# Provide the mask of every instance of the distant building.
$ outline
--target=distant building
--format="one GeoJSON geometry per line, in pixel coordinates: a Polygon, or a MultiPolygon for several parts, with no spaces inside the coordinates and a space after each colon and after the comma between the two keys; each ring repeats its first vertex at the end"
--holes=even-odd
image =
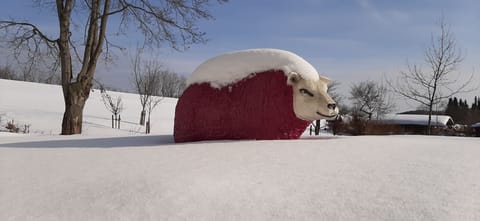
{"type": "MultiPolygon", "coordinates": [[[[428,130],[428,115],[416,114],[395,114],[391,115],[385,115],[382,119],[377,121],[377,123],[388,125],[396,126],[398,132],[404,134],[427,134],[428,130]]],[[[443,130],[447,130],[452,128],[454,124],[453,120],[450,116],[444,115],[431,115],[431,124],[433,128],[443,130]]]]}

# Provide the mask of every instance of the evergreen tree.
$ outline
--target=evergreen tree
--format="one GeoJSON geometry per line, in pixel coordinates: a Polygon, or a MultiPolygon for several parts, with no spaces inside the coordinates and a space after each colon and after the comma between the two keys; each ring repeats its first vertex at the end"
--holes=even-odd
{"type": "Polygon", "coordinates": [[[462,108],[465,109],[469,109],[469,106],[467,101],[466,98],[463,102],[463,104],[462,108]]]}
{"type": "Polygon", "coordinates": [[[477,99],[476,106],[476,110],[480,110],[480,98],[476,96],[475,96],[477,99]]]}
{"type": "Polygon", "coordinates": [[[448,103],[445,110],[445,114],[451,116],[455,123],[468,125],[475,123],[480,122],[480,97],[475,96],[473,103],[469,106],[467,99],[463,99],[455,97],[449,99],[448,103]]]}
{"type": "Polygon", "coordinates": [[[473,105],[472,103],[471,114],[471,118],[469,123],[473,124],[474,123],[480,122],[480,101],[479,97],[475,96],[474,101],[473,105]]]}
{"type": "Polygon", "coordinates": [[[474,97],[474,102],[472,104],[471,109],[472,111],[477,110],[478,110],[478,105],[479,107],[478,100],[477,96],[474,97]]]}
{"type": "Polygon", "coordinates": [[[449,98],[446,108],[444,112],[444,114],[449,115],[453,112],[455,108],[453,103],[453,99],[451,98],[449,98]]]}

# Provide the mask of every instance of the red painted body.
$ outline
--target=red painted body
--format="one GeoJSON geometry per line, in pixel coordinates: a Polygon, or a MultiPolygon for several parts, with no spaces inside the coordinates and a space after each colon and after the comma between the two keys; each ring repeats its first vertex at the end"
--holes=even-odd
{"type": "Polygon", "coordinates": [[[310,122],[299,119],[295,116],[293,109],[293,96],[292,87],[287,84],[287,78],[282,71],[269,71],[257,74],[253,77],[242,80],[232,85],[217,89],[213,88],[207,83],[190,85],[179,99],[176,108],[174,127],[174,134],[175,142],[186,142],[208,140],[253,139],[263,140],[267,139],[298,139],[310,122]]]}

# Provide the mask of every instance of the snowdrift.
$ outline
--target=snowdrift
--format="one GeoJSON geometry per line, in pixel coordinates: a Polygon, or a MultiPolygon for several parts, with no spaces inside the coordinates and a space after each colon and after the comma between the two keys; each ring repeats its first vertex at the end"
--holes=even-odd
{"type": "Polygon", "coordinates": [[[87,220],[95,221],[124,220],[353,220],[449,220],[480,221],[480,160],[479,138],[424,136],[376,136],[334,137],[325,135],[294,140],[247,141],[238,142],[224,141],[174,144],[172,134],[175,99],[165,99],[155,113],[152,134],[147,136],[127,131],[138,121],[138,96],[118,92],[126,103],[123,117],[130,122],[120,131],[109,128],[109,116],[96,92],[91,95],[84,120],[88,129],[82,135],[58,136],[62,110],[61,89],[57,86],[0,80],[0,116],[32,124],[32,134],[0,135],[0,220],[33,220],[44,221],[87,220]],[[35,132],[42,131],[43,136],[35,132]]]}

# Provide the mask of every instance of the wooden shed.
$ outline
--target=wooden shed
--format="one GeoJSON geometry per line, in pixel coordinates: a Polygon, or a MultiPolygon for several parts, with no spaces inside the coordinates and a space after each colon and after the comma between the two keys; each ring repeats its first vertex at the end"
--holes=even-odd
{"type": "MultiPolygon", "coordinates": [[[[408,134],[427,134],[428,130],[428,121],[429,115],[411,114],[394,114],[392,115],[387,115],[377,122],[383,124],[394,125],[400,128],[401,133],[408,134]]],[[[443,130],[451,129],[453,127],[454,123],[453,119],[449,116],[445,115],[431,115],[431,124],[433,128],[443,130]]]]}

